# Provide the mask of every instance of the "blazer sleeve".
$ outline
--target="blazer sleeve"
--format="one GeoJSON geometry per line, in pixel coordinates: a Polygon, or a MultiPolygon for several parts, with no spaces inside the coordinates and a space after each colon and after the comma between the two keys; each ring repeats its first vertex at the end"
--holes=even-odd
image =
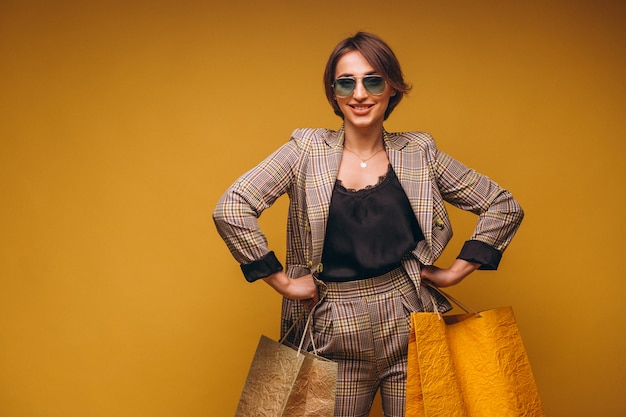
{"type": "Polygon", "coordinates": [[[524,213],[519,203],[513,198],[512,194],[487,177],[467,167],[447,154],[435,148],[436,156],[435,172],[438,187],[443,199],[454,206],[478,215],[477,224],[471,237],[465,244],[461,252],[460,258],[481,263],[481,269],[497,269],[502,254],[510,243],[521,223],[524,213]]]}
{"type": "Polygon", "coordinates": [[[258,165],[240,177],[227,189],[218,202],[213,212],[213,219],[218,232],[226,244],[232,255],[241,265],[245,278],[250,281],[266,277],[282,269],[282,266],[272,251],[269,250],[267,239],[259,227],[258,220],[263,211],[271,206],[279,197],[288,192],[291,186],[293,177],[293,168],[297,162],[300,154],[297,144],[294,140],[290,140],[258,165]]]}

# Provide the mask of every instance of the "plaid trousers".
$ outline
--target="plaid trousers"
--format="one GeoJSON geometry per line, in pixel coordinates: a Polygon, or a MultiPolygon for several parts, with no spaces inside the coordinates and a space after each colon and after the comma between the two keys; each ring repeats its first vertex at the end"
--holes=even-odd
{"type": "Polygon", "coordinates": [[[408,339],[410,331],[410,313],[421,308],[415,286],[401,267],[380,277],[347,282],[326,282],[327,294],[315,310],[313,318],[314,339],[318,354],[338,363],[337,395],[335,417],[368,417],[376,393],[380,387],[385,417],[403,417],[405,413],[405,403],[408,339]]]}

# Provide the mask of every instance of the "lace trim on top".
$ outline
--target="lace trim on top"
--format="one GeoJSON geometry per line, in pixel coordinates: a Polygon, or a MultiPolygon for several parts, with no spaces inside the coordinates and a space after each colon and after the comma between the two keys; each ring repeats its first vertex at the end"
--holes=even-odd
{"type": "Polygon", "coordinates": [[[386,182],[390,178],[389,174],[392,168],[391,164],[389,164],[388,169],[386,173],[378,177],[377,183],[372,185],[368,185],[362,189],[358,189],[348,188],[344,186],[341,180],[337,178],[336,183],[342,190],[351,193],[357,193],[371,190],[381,185],[386,182]]]}

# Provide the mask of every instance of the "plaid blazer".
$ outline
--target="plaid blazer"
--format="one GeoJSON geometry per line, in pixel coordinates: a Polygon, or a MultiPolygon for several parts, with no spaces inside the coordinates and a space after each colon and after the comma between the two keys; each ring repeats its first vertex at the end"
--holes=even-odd
{"type": "MultiPolygon", "coordinates": [[[[342,129],[335,131],[324,129],[297,129],[292,134],[291,139],[258,165],[235,181],[218,202],[213,214],[217,229],[236,260],[241,264],[248,264],[260,259],[270,252],[267,241],[256,219],[281,196],[287,192],[290,199],[287,229],[286,273],[291,277],[299,277],[323,268],[321,260],[330,202],[342,155],[344,134],[342,129]]],[[[392,133],[384,132],[384,141],[390,162],[409,200],[425,238],[402,261],[403,266],[419,290],[419,264],[429,265],[435,262],[452,236],[452,229],[444,202],[478,215],[478,222],[470,240],[477,240],[503,252],[513,237],[523,219],[523,210],[510,193],[488,178],[465,166],[437,148],[429,133],[417,132],[392,133]]]]}

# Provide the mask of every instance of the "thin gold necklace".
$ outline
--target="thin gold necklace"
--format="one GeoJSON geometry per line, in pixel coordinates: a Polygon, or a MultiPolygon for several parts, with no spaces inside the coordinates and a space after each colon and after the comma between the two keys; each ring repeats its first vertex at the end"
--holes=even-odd
{"type": "Polygon", "coordinates": [[[362,169],[367,167],[367,161],[368,161],[381,151],[384,150],[384,147],[380,149],[375,152],[370,156],[368,158],[364,159],[359,155],[355,152],[351,150],[344,145],[344,149],[358,157],[361,161],[360,165],[362,169]]]}

